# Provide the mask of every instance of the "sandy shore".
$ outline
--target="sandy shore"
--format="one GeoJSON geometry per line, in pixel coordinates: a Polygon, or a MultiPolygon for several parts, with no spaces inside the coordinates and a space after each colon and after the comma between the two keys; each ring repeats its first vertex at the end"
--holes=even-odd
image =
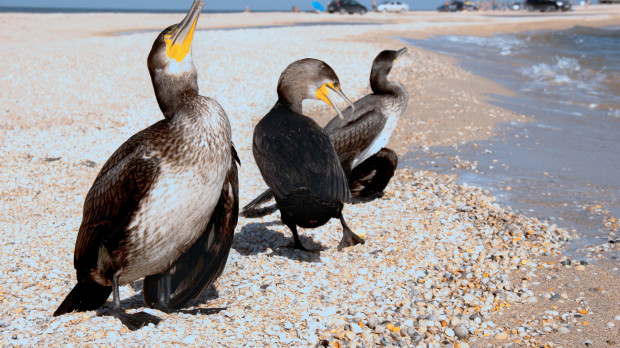
{"type": "MultiPolygon", "coordinates": [[[[0,14],[2,42],[0,81],[0,190],[0,257],[4,260],[0,276],[0,345],[134,345],[312,346],[322,341],[337,345],[439,346],[584,346],[587,339],[598,347],[620,342],[620,302],[617,295],[620,280],[603,265],[567,263],[561,248],[566,232],[501,208],[483,190],[457,185],[451,177],[400,169],[383,198],[344,208],[351,228],[366,235],[367,244],[337,253],[340,228],[335,221],[315,230],[302,230],[304,244],[324,249],[318,256],[286,249],[290,235],[275,213],[259,219],[240,218],[227,270],[197,307],[170,314],[145,309],[138,283],[121,289],[124,306],[132,312],[147,311],[164,319],[159,325],[132,332],[104,311],[54,317],[50,315],[75,282],[73,250],[84,197],[103,162],[129,136],[161,119],[145,63],[154,38],[161,29],[180,20],[180,14],[0,14]]],[[[594,6],[565,14],[483,13],[383,15],[347,16],[305,13],[209,14],[200,17],[199,29],[248,28],[236,30],[198,30],[192,48],[202,94],[218,100],[229,115],[242,165],[240,172],[242,206],[265,188],[251,154],[251,137],[254,126],[275,102],[275,87],[281,70],[297,58],[312,57],[327,61],[339,75],[343,89],[352,101],[368,93],[369,66],[378,51],[405,46],[397,37],[419,38],[447,34],[488,35],[499,32],[570,28],[575,25],[605,26],[620,23],[620,6],[594,6]]],[[[509,93],[502,87],[458,68],[451,59],[413,47],[393,70],[393,77],[406,85],[412,98],[389,144],[402,156],[410,146],[448,145],[492,136],[495,122],[528,120],[523,116],[488,104],[487,93],[509,93]]],[[[303,107],[322,124],[334,115],[318,102],[307,101],[303,107]]]]}

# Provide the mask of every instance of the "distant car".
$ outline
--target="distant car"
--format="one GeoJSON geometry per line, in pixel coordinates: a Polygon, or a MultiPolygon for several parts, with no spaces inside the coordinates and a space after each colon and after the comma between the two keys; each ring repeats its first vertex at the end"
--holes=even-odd
{"type": "Polygon", "coordinates": [[[382,12],[401,12],[401,13],[409,11],[409,5],[405,3],[398,1],[387,1],[382,3],[377,6],[377,11],[382,12]]]}
{"type": "Polygon", "coordinates": [[[467,0],[463,3],[463,10],[472,11],[478,10],[478,9],[471,1],[467,0]]]}
{"type": "Polygon", "coordinates": [[[355,13],[364,14],[367,12],[367,8],[354,0],[342,0],[338,1],[331,1],[328,5],[327,9],[329,13],[338,12],[342,14],[347,13],[351,14],[355,13]]]}
{"type": "Polygon", "coordinates": [[[511,2],[510,4],[509,2],[508,8],[511,10],[521,10],[522,8],[522,3],[520,2],[511,2]]]}
{"type": "Polygon", "coordinates": [[[452,1],[447,7],[446,4],[442,5],[437,8],[437,11],[442,12],[452,12],[463,11],[463,9],[464,5],[462,1],[452,1]]]}
{"type": "Polygon", "coordinates": [[[530,12],[535,11],[548,12],[563,11],[567,11],[571,9],[571,3],[567,0],[525,0],[525,9],[530,12]]]}

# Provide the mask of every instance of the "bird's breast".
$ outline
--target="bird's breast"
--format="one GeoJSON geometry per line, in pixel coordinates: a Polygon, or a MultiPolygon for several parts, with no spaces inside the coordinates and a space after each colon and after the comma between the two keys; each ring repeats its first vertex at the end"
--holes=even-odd
{"type": "Polygon", "coordinates": [[[155,156],[160,158],[159,174],[142,200],[127,229],[128,243],[120,278],[121,283],[126,283],[145,276],[163,271],[194,243],[207,226],[220,195],[225,177],[232,161],[231,142],[229,125],[226,123],[220,126],[216,124],[208,124],[209,129],[202,129],[198,124],[188,128],[184,134],[178,134],[167,142],[155,156]]]}
{"type": "Polygon", "coordinates": [[[406,106],[402,102],[395,98],[388,98],[382,104],[382,111],[387,119],[383,128],[378,136],[375,137],[370,145],[355,158],[352,163],[352,168],[354,168],[358,165],[378,152],[382,148],[386,146],[392,133],[396,127],[398,121],[406,106]]]}

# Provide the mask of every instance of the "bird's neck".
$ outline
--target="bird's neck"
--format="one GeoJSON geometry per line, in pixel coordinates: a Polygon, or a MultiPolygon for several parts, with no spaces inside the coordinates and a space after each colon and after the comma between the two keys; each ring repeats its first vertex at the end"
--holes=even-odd
{"type": "Polygon", "coordinates": [[[400,84],[389,81],[387,78],[389,71],[385,72],[378,72],[372,71],[370,78],[370,85],[373,93],[378,94],[392,94],[396,95],[400,92],[401,86],[400,84]]]}
{"type": "Polygon", "coordinates": [[[185,102],[198,96],[198,91],[197,78],[195,76],[178,76],[165,75],[161,76],[152,76],[152,80],[157,101],[160,108],[165,118],[169,119],[173,116],[175,112],[181,108],[185,102]]]}
{"type": "Polygon", "coordinates": [[[276,103],[277,104],[273,107],[278,109],[282,108],[286,108],[291,110],[292,111],[301,115],[303,115],[302,110],[302,103],[303,99],[300,99],[295,101],[291,101],[282,97],[280,97],[276,103]]]}

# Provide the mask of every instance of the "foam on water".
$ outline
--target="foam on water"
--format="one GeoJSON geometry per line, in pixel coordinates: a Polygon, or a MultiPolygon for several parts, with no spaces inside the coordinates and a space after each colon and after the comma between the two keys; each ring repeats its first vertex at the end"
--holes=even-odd
{"type": "Polygon", "coordinates": [[[479,47],[484,47],[487,49],[495,51],[501,55],[508,55],[516,52],[526,44],[522,40],[513,36],[491,37],[476,37],[448,36],[444,39],[455,43],[472,45],[479,47]]]}

